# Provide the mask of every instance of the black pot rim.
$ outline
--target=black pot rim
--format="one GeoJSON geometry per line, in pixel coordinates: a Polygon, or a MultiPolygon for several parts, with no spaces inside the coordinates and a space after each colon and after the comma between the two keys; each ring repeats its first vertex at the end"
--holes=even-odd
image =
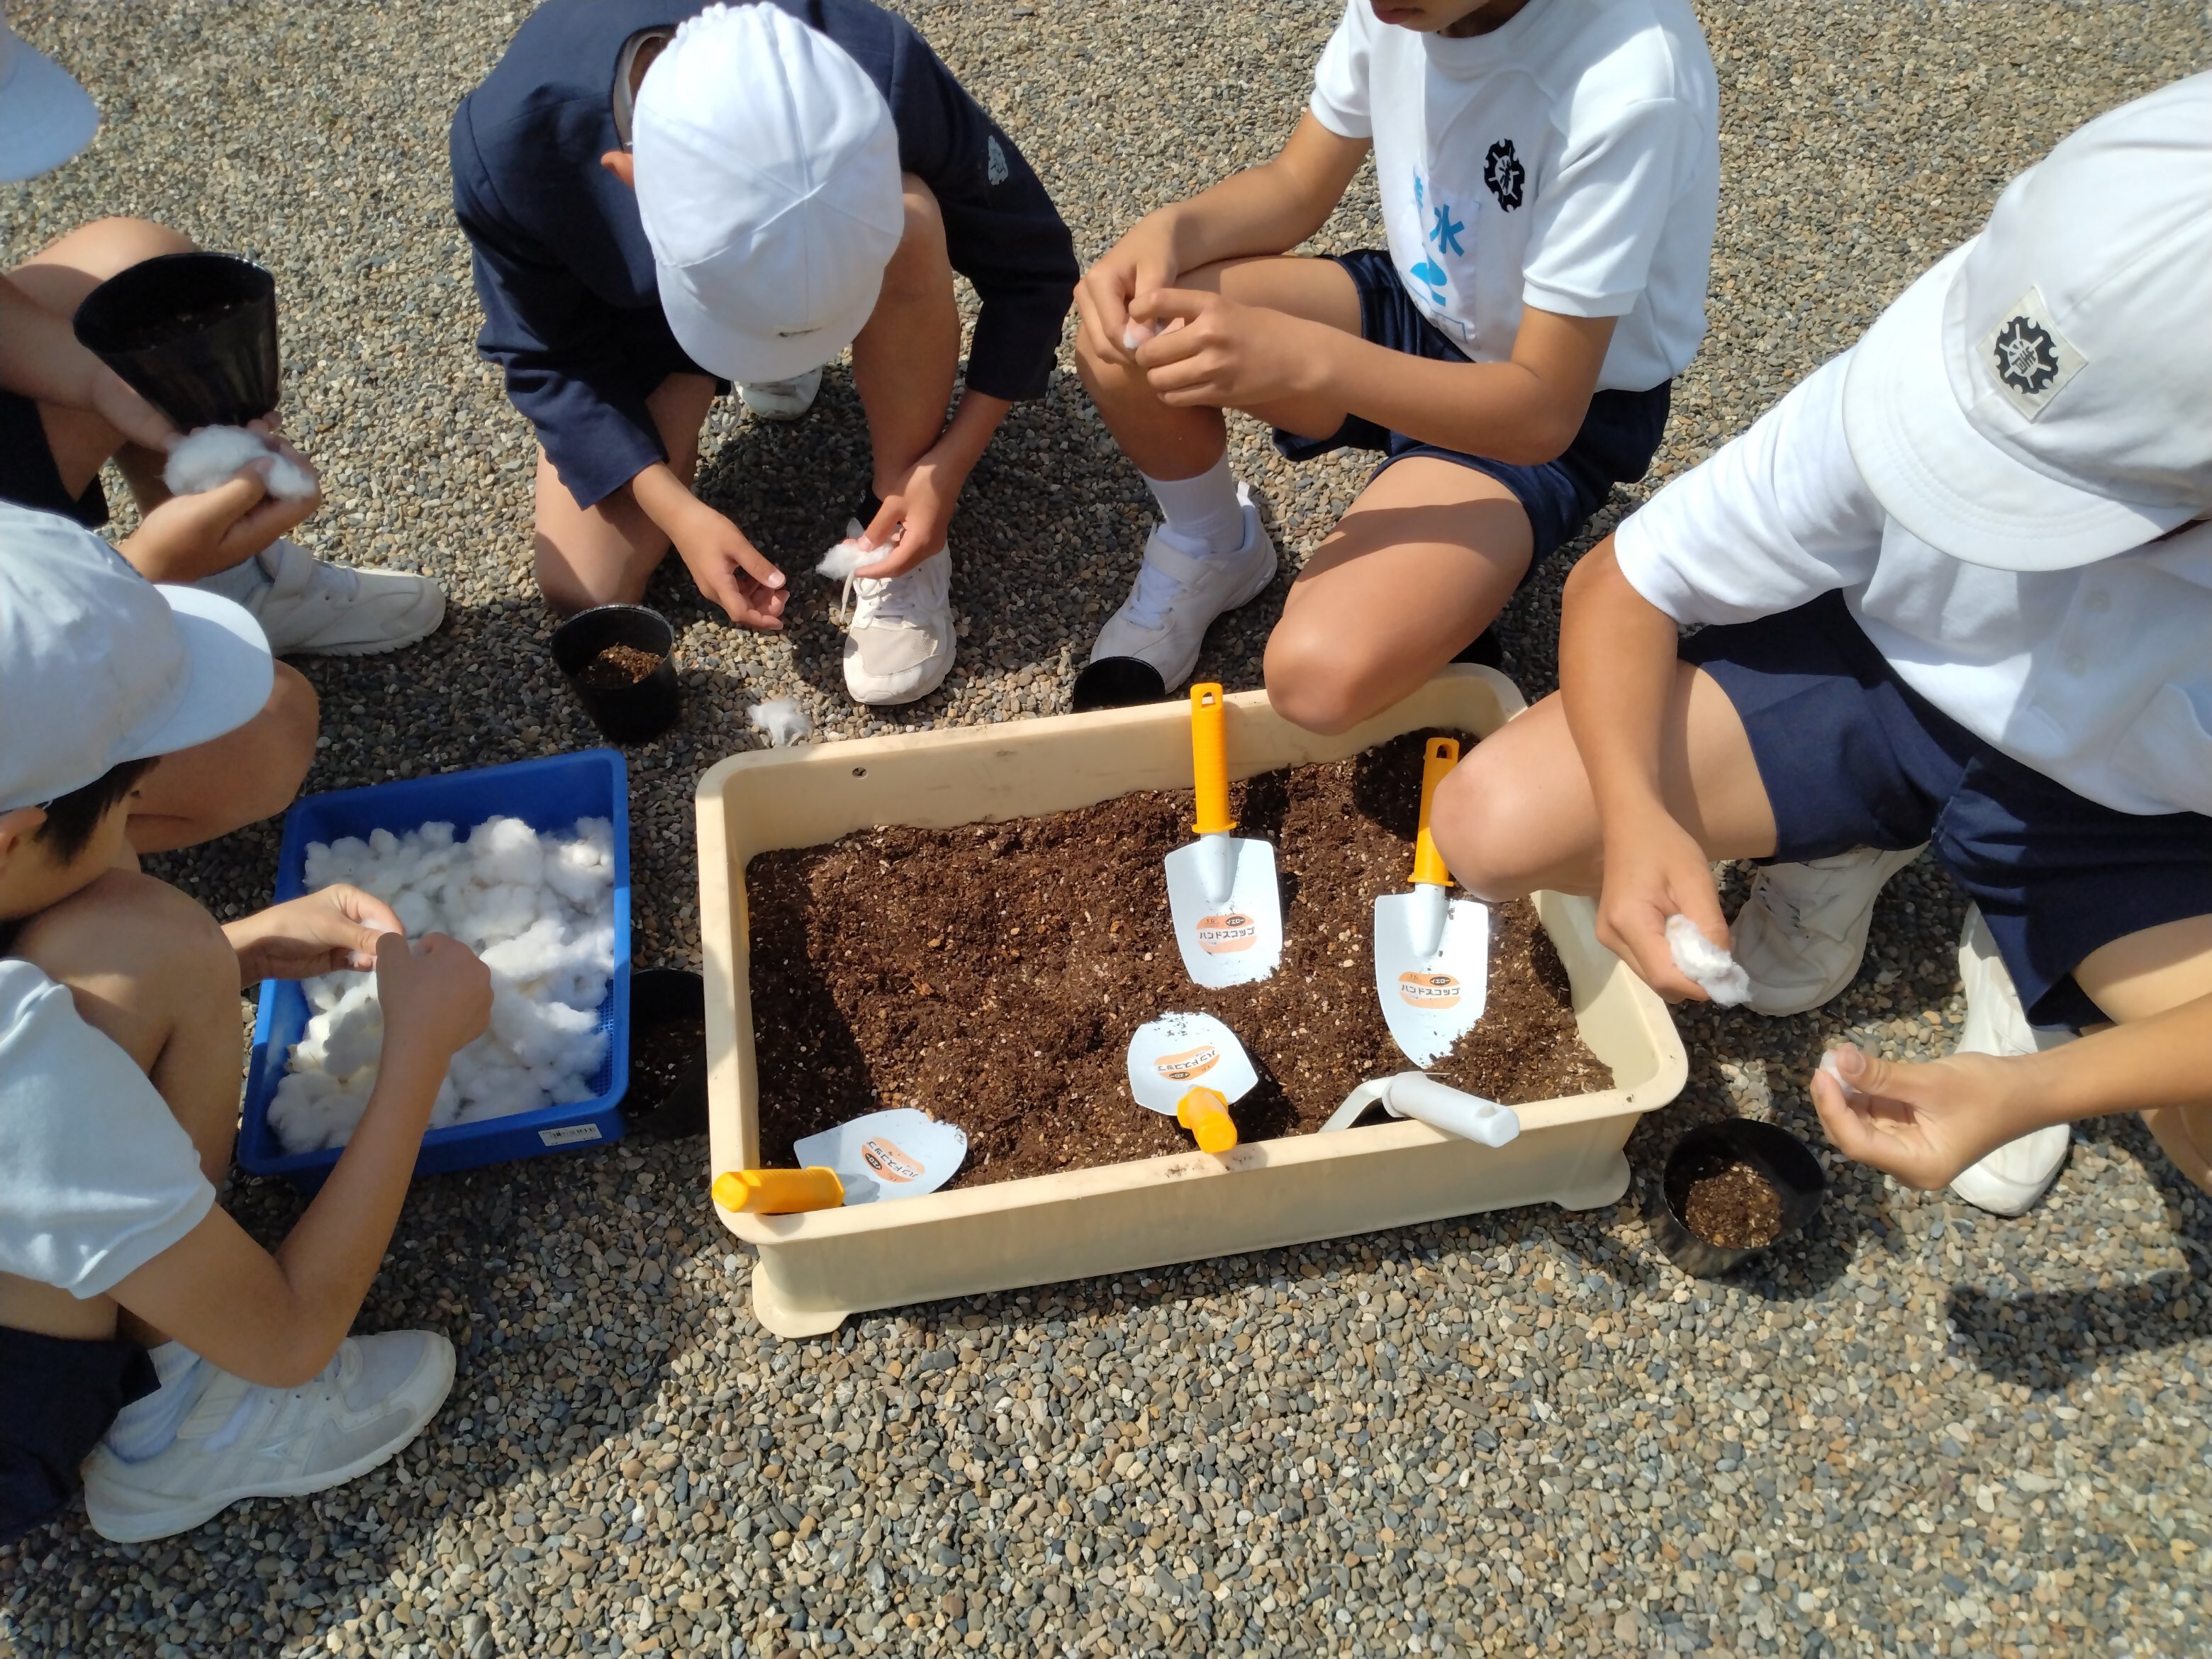
{"type": "Polygon", "coordinates": [[[1817,1156],[1803,1139],[1778,1124],[1756,1119],[1732,1118],[1696,1126],[1679,1138],[1647,1186],[1647,1211],[1662,1250],[1684,1271],[1703,1277],[1722,1274],[1802,1235],[1820,1209],[1829,1182],[1817,1156]],[[1676,1206],[1669,1189],[1673,1173],[1690,1158],[1717,1154],[1752,1165],[1776,1191],[1782,1207],[1782,1224],[1775,1237],[1760,1246],[1729,1247],[1711,1243],[1692,1231],[1676,1206]]]}

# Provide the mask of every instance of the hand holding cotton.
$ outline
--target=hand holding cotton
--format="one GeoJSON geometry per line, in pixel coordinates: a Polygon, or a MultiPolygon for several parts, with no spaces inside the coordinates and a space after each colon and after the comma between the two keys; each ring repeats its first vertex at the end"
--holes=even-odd
{"type": "Polygon", "coordinates": [[[251,429],[236,427],[207,427],[191,432],[170,449],[163,473],[163,482],[173,495],[193,495],[216,489],[257,461],[270,460],[265,483],[271,496],[288,501],[309,500],[319,488],[313,474],[251,429]]]}
{"type": "Polygon", "coordinates": [[[1747,976],[1729,951],[1711,944],[1686,915],[1677,915],[1668,918],[1664,932],[1676,968],[1704,990],[1714,1003],[1726,1007],[1747,1003],[1751,991],[1747,976]]]}

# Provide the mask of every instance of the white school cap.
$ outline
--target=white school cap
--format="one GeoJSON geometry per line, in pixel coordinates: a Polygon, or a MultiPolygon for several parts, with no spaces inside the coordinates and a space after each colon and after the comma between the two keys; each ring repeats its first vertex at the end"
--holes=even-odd
{"type": "Polygon", "coordinates": [[[684,22],[647,72],[636,97],[632,141],[638,207],[656,261],[660,304],[677,340],[697,363],[724,378],[751,383],[789,379],[830,362],[866,325],[904,226],[897,137],[884,96],[844,49],[774,4],[713,5],[684,22]]]}
{"type": "Polygon", "coordinates": [[[2212,72],[2191,76],[2087,123],[2005,188],[1980,236],[1926,273],[1878,319],[1854,351],[1844,392],[1844,428],[1855,463],[1888,514],[1924,543],[1968,562],[2026,572],[2069,568],[2134,549],[2212,508],[2212,72]]]}
{"type": "Polygon", "coordinates": [[[273,663],[259,623],[241,606],[193,587],[149,584],[102,539],[64,517],[0,502],[0,812],[47,803],[95,781],[122,763],[175,752],[221,736],[252,719],[267,703],[273,684],[273,663]]]}
{"type": "Polygon", "coordinates": [[[0,182],[18,182],[58,167],[89,143],[99,125],[98,110],[88,94],[64,69],[16,35],[5,20],[4,3],[0,3],[0,182]]]}

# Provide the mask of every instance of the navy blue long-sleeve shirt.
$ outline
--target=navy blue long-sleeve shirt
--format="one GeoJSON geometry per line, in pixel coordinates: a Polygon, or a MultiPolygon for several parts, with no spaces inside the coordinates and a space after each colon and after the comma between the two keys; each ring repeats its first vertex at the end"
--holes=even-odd
{"type": "MultiPolygon", "coordinates": [[[[690,364],[659,310],[653,260],[632,191],[600,166],[599,156],[619,147],[612,112],[613,80],[624,42],[641,30],[672,27],[703,9],[705,0],[546,0],[522,26],[500,64],[458,109],[449,138],[456,212],[472,246],[475,283],[486,317],[478,349],[503,368],[510,399],[532,422],[562,480],[581,506],[593,505],[666,455],[645,402],[661,378],[690,364]]],[[[971,281],[981,301],[965,377],[969,389],[1016,402],[1043,394],[1079,271],[1069,232],[1028,162],[908,22],[863,0],[768,0],[826,35],[848,53],[884,93],[895,120],[902,170],[921,178],[938,198],[953,268],[971,281]]]]}

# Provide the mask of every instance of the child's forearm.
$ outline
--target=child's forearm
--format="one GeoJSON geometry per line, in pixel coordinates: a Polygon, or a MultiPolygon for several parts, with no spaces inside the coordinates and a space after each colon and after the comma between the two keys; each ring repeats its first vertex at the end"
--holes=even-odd
{"type": "Polygon", "coordinates": [[[680,540],[679,529],[687,516],[701,505],[696,495],[666,462],[657,462],[632,477],[629,487],[639,507],[655,526],[673,540],[680,540]]]}
{"type": "Polygon", "coordinates": [[[1661,741],[1677,661],[1679,633],[1674,622],[1638,594],[1620,569],[1610,536],[1581,560],[1570,575],[1564,599],[1559,655],[1561,696],[1567,722],[1592,787],[1601,824],[1607,833],[1646,814],[1667,811],[1661,781],[1661,741]]]}
{"type": "Polygon", "coordinates": [[[2092,1034],[2075,1042],[2006,1061],[2008,1088],[2002,1110],[2023,1133],[2043,1125],[2124,1112],[2212,1103],[2212,995],[2180,1005],[2158,1015],[2092,1034]]]}
{"type": "Polygon", "coordinates": [[[1158,216],[1172,228],[1178,269],[1185,271],[1229,258],[1283,253],[1315,234],[1327,222],[1370,147],[1368,141],[1346,139],[1329,131],[1309,113],[1303,118],[1285,148],[1270,161],[1231,175],[1193,198],[1161,210],[1158,216]]]}
{"type": "Polygon", "coordinates": [[[36,401],[76,406],[86,402],[88,377],[97,361],[76,340],[66,322],[40,307],[5,276],[0,276],[0,386],[36,401]]]}

